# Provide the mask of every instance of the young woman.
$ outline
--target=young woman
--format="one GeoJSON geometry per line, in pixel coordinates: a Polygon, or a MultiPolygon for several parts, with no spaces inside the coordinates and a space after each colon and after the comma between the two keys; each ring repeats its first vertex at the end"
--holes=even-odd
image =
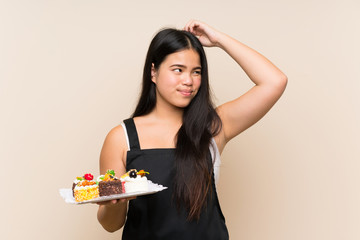
{"type": "Polygon", "coordinates": [[[98,220],[107,231],[113,232],[123,227],[125,222],[122,239],[228,239],[228,234],[218,201],[214,181],[217,176],[219,157],[227,142],[255,123],[267,113],[283,93],[287,83],[287,78],[281,71],[262,55],[227,35],[199,21],[189,21],[183,30],[165,29],[159,32],[152,41],[147,54],[143,75],[143,84],[140,99],[132,117],[110,131],[105,140],[100,159],[100,170],[102,174],[108,169],[114,169],[118,176],[133,168],[150,171],[149,179],[169,188],[156,194],[139,197],[135,199],[115,200],[100,204],[98,212],[98,220]],[[255,85],[243,95],[214,109],[210,98],[207,63],[203,47],[220,47],[233,58],[246,73],[255,85]]]}

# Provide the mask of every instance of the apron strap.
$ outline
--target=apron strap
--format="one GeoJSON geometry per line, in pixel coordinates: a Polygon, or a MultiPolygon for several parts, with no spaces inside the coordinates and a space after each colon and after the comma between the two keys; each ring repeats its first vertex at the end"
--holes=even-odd
{"type": "Polygon", "coordinates": [[[124,121],[126,128],[129,140],[130,150],[140,150],[140,146],[137,132],[135,124],[133,118],[131,118],[124,120],[124,121]]]}

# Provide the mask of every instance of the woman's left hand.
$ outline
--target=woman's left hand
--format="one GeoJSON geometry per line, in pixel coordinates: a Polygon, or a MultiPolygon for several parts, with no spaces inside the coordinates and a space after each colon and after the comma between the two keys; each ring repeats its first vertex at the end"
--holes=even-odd
{"type": "Polygon", "coordinates": [[[218,46],[220,32],[219,32],[208,25],[202,22],[194,20],[191,20],[185,25],[184,30],[189,32],[197,36],[202,45],[206,47],[211,47],[218,46]]]}

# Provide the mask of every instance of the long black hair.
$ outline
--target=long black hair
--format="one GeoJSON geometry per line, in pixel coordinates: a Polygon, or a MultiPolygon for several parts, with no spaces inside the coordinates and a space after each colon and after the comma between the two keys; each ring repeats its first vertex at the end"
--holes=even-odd
{"type": "Polygon", "coordinates": [[[132,117],[142,116],[151,112],[154,108],[156,104],[156,86],[151,79],[151,69],[153,64],[156,71],[168,55],[177,52],[187,49],[195,50],[199,54],[201,66],[201,84],[197,93],[188,106],[184,108],[182,125],[179,130],[176,137],[174,190],[173,195],[179,209],[183,206],[188,212],[188,220],[198,219],[203,208],[206,207],[208,197],[211,190],[211,182],[213,165],[209,158],[209,149],[211,142],[211,138],[217,134],[221,128],[221,121],[215,110],[211,99],[209,83],[207,60],[203,47],[197,37],[186,31],[167,28],[158,32],[150,43],[144,66],[142,88],[140,98],[132,117]]]}

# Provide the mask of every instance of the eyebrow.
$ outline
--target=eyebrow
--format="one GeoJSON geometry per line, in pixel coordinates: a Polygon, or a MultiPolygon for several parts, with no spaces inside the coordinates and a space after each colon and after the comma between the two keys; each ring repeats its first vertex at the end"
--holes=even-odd
{"type": "MultiPolygon", "coordinates": [[[[169,67],[174,67],[187,68],[185,65],[179,64],[174,64],[169,67]]],[[[198,67],[194,67],[193,69],[201,69],[201,66],[196,66],[198,67]]]]}

